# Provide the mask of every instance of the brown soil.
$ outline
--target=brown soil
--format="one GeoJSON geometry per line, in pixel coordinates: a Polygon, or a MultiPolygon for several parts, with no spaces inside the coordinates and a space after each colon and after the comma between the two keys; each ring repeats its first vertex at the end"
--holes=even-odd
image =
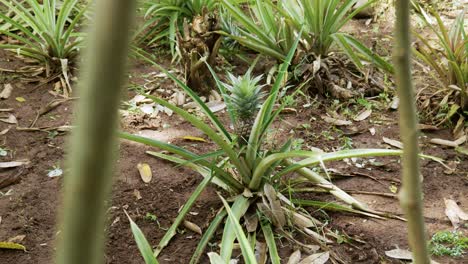
{"type": "MultiPolygon", "coordinates": [[[[49,178],[46,173],[55,166],[63,167],[67,136],[63,134],[54,136],[49,133],[17,131],[14,126],[6,135],[1,136],[0,147],[10,150],[8,157],[2,157],[0,161],[28,159],[32,162],[26,167],[0,171],[0,179],[20,174],[19,182],[0,188],[0,242],[19,235],[26,235],[22,242],[27,248],[27,252],[0,249],[0,263],[52,263],[55,252],[54,242],[57,234],[56,223],[63,177],[49,178]]],[[[107,217],[109,225],[107,229],[108,237],[105,254],[107,263],[143,263],[130,230],[128,221],[123,211],[125,209],[141,228],[152,245],[157,245],[179,210],[201,179],[199,175],[191,171],[145,155],[147,147],[129,142],[122,142],[110,207],[107,217]],[[154,178],[150,184],[143,184],[135,167],[138,162],[147,162],[153,169],[154,178]],[[157,223],[146,218],[147,213],[157,216],[157,223]],[[137,200],[136,191],[140,193],[142,198],[137,200]]],[[[433,133],[425,133],[421,139],[423,152],[459,164],[452,174],[443,173],[446,169],[437,163],[427,160],[421,162],[424,179],[425,217],[428,236],[438,231],[451,229],[451,225],[444,213],[444,198],[451,198],[459,202],[460,208],[468,208],[468,199],[466,192],[468,185],[468,164],[466,156],[459,155],[452,149],[427,144],[428,138],[437,137],[451,140],[450,131],[441,130],[433,133]]],[[[405,223],[399,220],[378,220],[341,213],[323,213],[310,208],[312,214],[327,221],[332,229],[360,239],[366,243],[333,245],[347,263],[400,263],[386,257],[384,251],[398,247],[408,249],[406,239],[407,231],[405,223]]],[[[329,150],[344,145],[339,133],[332,125],[320,120],[330,102],[323,102],[310,108],[297,107],[298,113],[285,115],[276,125],[278,132],[271,135],[273,140],[283,140],[289,132],[305,140],[303,144],[329,150]],[[303,129],[303,123],[311,126],[303,129]]],[[[345,173],[359,173],[375,177],[352,177],[335,182],[343,189],[389,193],[391,184],[399,187],[400,166],[397,158],[380,158],[381,166],[369,166],[370,170],[336,162],[326,165],[345,173]]],[[[52,100],[53,96],[47,92],[53,88],[49,85],[30,91],[34,84],[22,84],[18,78],[2,80],[16,86],[11,97],[0,102],[0,108],[13,108],[20,126],[27,127],[35,117],[38,110],[52,100]],[[18,102],[15,97],[24,97],[26,102],[18,102]]],[[[358,134],[349,136],[355,148],[386,148],[382,141],[382,136],[398,140],[397,114],[381,107],[367,120],[355,123],[358,134]],[[377,130],[373,137],[367,130],[372,127],[377,130]]],[[[177,235],[159,257],[160,263],[188,263],[200,236],[181,227],[177,235]]],[[[213,188],[208,188],[201,196],[188,219],[205,229],[221,204],[213,188]]],[[[72,123],[72,102],[67,102],[39,119],[37,126],[59,126],[72,123]]],[[[358,199],[369,204],[372,208],[401,215],[398,199],[378,196],[354,194],[358,199]]],[[[189,124],[176,118],[167,118],[170,128],[181,132],[178,136],[195,134],[189,124]]],[[[184,145],[196,150],[203,150],[214,147],[208,143],[195,143],[176,140],[177,145],[184,145]]],[[[0,68],[14,69],[19,66],[18,62],[3,60],[0,64],[0,68]]],[[[280,251],[285,260],[293,248],[284,240],[280,251]]],[[[466,259],[437,258],[440,263],[468,263],[466,259]]],[[[138,66],[135,75],[146,73],[151,70],[138,66]]],[[[325,201],[332,197],[315,195],[311,197],[325,201]]],[[[0,132],[8,126],[0,122],[0,132]]],[[[0,57],[9,58],[6,54],[0,52],[0,57]]],[[[201,263],[207,263],[206,257],[201,263]]]]}

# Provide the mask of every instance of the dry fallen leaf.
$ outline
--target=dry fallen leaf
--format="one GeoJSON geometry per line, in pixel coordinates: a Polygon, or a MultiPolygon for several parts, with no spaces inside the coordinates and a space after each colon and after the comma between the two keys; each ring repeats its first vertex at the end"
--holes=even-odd
{"type": "Polygon", "coordinates": [[[185,219],[183,223],[186,228],[198,234],[202,235],[202,231],[200,227],[196,224],[186,220],[185,219]]]}
{"type": "Polygon", "coordinates": [[[329,252],[327,250],[326,252],[316,253],[309,256],[302,260],[299,264],[324,264],[329,260],[330,256],[329,252]]]}
{"type": "Polygon", "coordinates": [[[447,164],[445,171],[444,169],[444,173],[450,175],[454,173],[456,171],[458,163],[457,161],[452,161],[454,160],[447,162],[447,163],[446,166],[447,164]]]}
{"type": "Polygon", "coordinates": [[[424,124],[418,124],[418,129],[422,131],[435,131],[440,129],[437,126],[424,124]]]}
{"type": "Polygon", "coordinates": [[[372,128],[369,128],[369,131],[372,136],[374,136],[376,134],[376,130],[373,126],[372,128]]]}
{"type": "Polygon", "coordinates": [[[395,97],[393,97],[390,107],[392,110],[396,110],[398,109],[400,100],[399,99],[396,95],[395,97]]]}
{"type": "Polygon", "coordinates": [[[430,143],[447,146],[450,147],[457,147],[462,144],[467,140],[467,136],[465,135],[454,141],[447,140],[436,138],[431,139],[430,142],[430,143]]]}
{"type": "Polygon", "coordinates": [[[382,138],[385,143],[391,146],[401,149],[403,149],[403,144],[399,141],[395,140],[385,137],[382,138]]]}
{"type": "Polygon", "coordinates": [[[16,161],[4,162],[0,162],[0,168],[12,168],[21,166],[29,164],[30,161],[28,160],[18,160],[16,161]]]}
{"type": "Polygon", "coordinates": [[[150,182],[152,178],[152,174],[151,167],[146,163],[138,163],[137,168],[140,174],[140,176],[143,181],[143,182],[148,183],[150,182]]]}
{"type": "Polygon", "coordinates": [[[7,118],[4,118],[0,119],[0,121],[10,124],[16,124],[18,123],[16,118],[13,114],[9,114],[7,118]]]}
{"type": "Polygon", "coordinates": [[[266,243],[258,242],[258,240],[255,246],[255,253],[256,259],[258,264],[263,264],[267,263],[267,254],[268,248],[266,243]]]}
{"type": "Polygon", "coordinates": [[[220,111],[226,108],[226,104],[224,102],[216,101],[211,101],[213,102],[209,102],[206,104],[213,113],[219,112],[220,111]]]}
{"type": "Polygon", "coordinates": [[[26,99],[22,97],[16,97],[15,100],[21,103],[26,101],[26,99]]]}
{"type": "Polygon", "coordinates": [[[292,254],[291,254],[287,263],[288,264],[298,264],[300,262],[301,258],[301,251],[299,250],[294,251],[292,254]]]}
{"type": "Polygon", "coordinates": [[[322,241],[328,244],[332,243],[334,242],[324,236],[308,228],[304,228],[303,231],[307,234],[313,237],[314,239],[322,241]]]}
{"type": "Polygon", "coordinates": [[[331,117],[325,116],[321,116],[321,117],[325,122],[333,124],[337,126],[344,126],[351,125],[352,123],[351,121],[345,120],[336,119],[331,117]]]}
{"type": "Polygon", "coordinates": [[[185,103],[186,99],[186,98],[185,94],[181,92],[177,92],[174,96],[175,97],[176,105],[179,106],[183,105],[185,103]]]}
{"type": "Polygon", "coordinates": [[[192,136],[183,136],[182,139],[189,141],[205,142],[207,142],[204,138],[192,136]]]}
{"type": "Polygon", "coordinates": [[[362,121],[366,119],[372,114],[372,110],[370,109],[366,110],[365,110],[361,112],[355,117],[354,116],[354,121],[362,121]]]}
{"type": "Polygon", "coordinates": [[[0,98],[2,99],[6,99],[10,97],[11,93],[12,93],[13,87],[10,83],[4,85],[4,88],[0,94],[0,98]]]}
{"type": "Polygon", "coordinates": [[[278,198],[275,189],[269,184],[265,184],[264,187],[264,192],[269,202],[269,205],[272,211],[274,218],[273,217],[273,222],[277,227],[281,227],[285,225],[286,223],[286,218],[279,199],[278,198]]]}
{"type": "Polygon", "coordinates": [[[410,251],[398,248],[395,249],[387,251],[385,251],[385,255],[391,258],[393,258],[401,260],[412,260],[412,254],[410,251]]]}
{"type": "Polygon", "coordinates": [[[258,219],[257,215],[253,214],[247,214],[243,216],[245,221],[246,230],[251,233],[256,231],[258,226],[258,219]]]}
{"type": "Polygon", "coordinates": [[[315,224],[314,221],[303,215],[299,213],[292,211],[291,210],[292,215],[292,219],[293,223],[301,229],[311,227],[316,226],[316,222],[315,224]]]}
{"type": "Polygon", "coordinates": [[[19,243],[23,241],[26,236],[27,235],[20,235],[13,237],[9,239],[8,238],[8,242],[17,243],[19,243]]]}
{"type": "Polygon", "coordinates": [[[8,134],[8,132],[11,128],[11,126],[9,126],[9,127],[1,131],[0,130],[0,135],[5,135],[7,132],[8,134]]]}
{"type": "Polygon", "coordinates": [[[135,196],[137,200],[141,200],[142,198],[141,193],[138,191],[140,190],[134,189],[134,196],[135,196]]]}
{"type": "MultiPolygon", "coordinates": [[[[411,260],[413,259],[412,254],[410,251],[398,248],[395,249],[387,251],[385,251],[385,255],[391,258],[402,260],[411,260]]],[[[439,264],[438,262],[431,260],[430,259],[430,263],[433,264],[439,264]]]]}
{"type": "Polygon", "coordinates": [[[21,250],[26,251],[26,249],[23,245],[11,242],[0,242],[0,249],[4,249],[21,250]]]}
{"type": "Polygon", "coordinates": [[[450,199],[444,199],[445,205],[446,206],[445,213],[451,222],[454,228],[458,228],[459,226],[463,219],[463,221],[467,221],[468,219],[468,214],[463,211],[457,204],[454,200],[450,199]]]}

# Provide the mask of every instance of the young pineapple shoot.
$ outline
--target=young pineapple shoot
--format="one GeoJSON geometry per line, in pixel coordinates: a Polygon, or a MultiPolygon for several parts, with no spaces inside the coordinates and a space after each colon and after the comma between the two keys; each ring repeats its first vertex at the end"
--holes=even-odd
{"type": "Polygon", "coordinates": [[[230,82],[224,84],[226,88],[230,93],[230,102],[234,113],[235,121],[234,126],[235,132],[238,138],[238,143],[242,146],[247,144],[254,121],[262,99],[266,95],[261,89],[265,86],[258,83],[262,80],[262,75],[252,78],[250,69],[245,75],[236,77],[229,72],[227,77],[230,82]]]}

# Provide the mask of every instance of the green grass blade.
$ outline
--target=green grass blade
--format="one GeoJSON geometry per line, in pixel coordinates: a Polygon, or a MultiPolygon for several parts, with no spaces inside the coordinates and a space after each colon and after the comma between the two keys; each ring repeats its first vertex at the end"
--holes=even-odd
{"type": "Polygon", "coordinates": [[[182,165],[187,167],[203,176],[204,178],[209,177],[213,174],[214,178],[212,179],[212,183],[218,186],[227,191],[235,190],[239,191],[234,184],[239,183],[228,174],[224,173],[216,173],[214,172],[223,171],[219,169],[215,171],[214,168],[218,168],[214,165],[211,166],[212,169],[205,167],[177,157],[157,152],[147,151],[146,153],[152,156],[172,162],[176,164],[182,165]]]}
{"type": "MultiPolygon", "coordinates": [[[[315,172],[307,168],[301,168],[297,170],[297,173],[301,175],[307,179],[312,183],[321,184],[330,188],[329,192],[336,197],[341,200],[350,205],[354,208],[365,211],[369,210],[366,205],[358,201],[347,193],[331,183],[315,172]]],[[[289,160],[285,160],[285,164],[292,165],[295,163],[289,160]]]]}
{"type": "Polygon", "coordinates": [[[346,53],[353,61],[358,67],[363,67],[358,58],[355,63],[355,57],[353,50],[348,50],[346,46],[350,45],[355,49],[360,52],[360,55],[367,61],[371,62],[379,68],[393,75],[394,71],[393,65],[382,58],[373,52],[368,48],[358,41],[358,40],[347,34],[341,33],[337,33],[333,35],[332,34],[332,38],[343,48],[346,53]]]}
{"type": "Polygon", "coordinates": [[[190,264],[195,264],[199,263],[199,261],[206,248],[207,245],[214,235],[218,227],[221,225],[227,214],[226,210],[221,210],[216,216],[205,231],[200,241],[197,246],[193,255],[190,261],[190,264]]]}
{"type": "Polygon", "coordinates": [[[202,121],[197,117],[174,105],[154,96],[143,94],[147,97],[151,99],[157,103],[165,107],[170,109],[176,113],[184,119],[203,132],[221,148],[226,154],[229,158],[232,163],[234,164],[241,174],[243,178],[247,178],[251,175],[241,163],[239,159],[230,142],[226,142],[225,139],[220,136],[209,126],[202,121]]]}
{"type": "Polygon", "coordinates": [[[272,264],[281,264],[281,259],[279,256],[272,228],[271,229],[271,224],[265,221],[260,221],[261,227],[269,250],[270,259],[272,264]]]}
{"type": "MultiPolygon", "coordinates": [[[[228,221],[225,227],[230,228],[229,232],[233,230],[238,241],[240,245],[243,257],[246,264],[257,264],[256,260],[255,255],[245,234],[239,222],[241,216],[241,212],[243,215],[247,209],[249,204],[248,199],[242,196],[236,199],[236,201],[241,200],[246,200],[239,203],[245,204],[245,210],[237,211],[234,207],[237,203],[235,202],[232,211],[226,200],[220,196],[220,197],[228,214],[228,221]]],[[[222,259],[227,263],[230,261],[230,257],[232,253],[232,245],[234,240],[231,241],[233,242],[229,241],[230,247],[226,247],[223,255],[223,248],[222,246],[221,255],[222,259]],[[226,249],[230,248],[230,250],[226,249]]],[[[224,241],[224,235],[223,238],[224,241]]]]}
{"type": "MultiPolygon", "coordinates": [[[[277,179],[286,174],[297,170],[306,167],[315,165],[321,162],[340,160],[347,158],[360,157],[366,157],[389,156],[399,156],[402,154],[402,150],[382,149],[353,149],[351,150],[344,150],[328,153],[309,152],[309,158],[296,162],[292,165],[285,168],[276,174],[273,178],[277,179]]],[[[274,154],[267,157],[270,159],[264,159],[264,163],[259,165],[259,168],[257,173],[261,173],[265,166],[270,163],[279,158],[282,159],[284,158],[280,154],[274,154]]]]}
{"type": "Polygon", "coordinates": [[[67,43],[69,40],[71,33],[76,30],[77,24],[85,14],[88,9],[88,8],[91,3],[90,1],[89,3],[84,6],[80,8],[79,12],[74,18],[71,22],[66,31],[64,32],[63,37],[61,37],[63,43],[67,43]]]}
{"type": "MultiPolygon", "coordinates": [[[[220,247],[221,248],[220,255],[224,261],[229,262],[232,254],[233,246],[234,241],[236,237],[236,232],[235,227],[236,223],[238,224],[239,219],[244,215],[248,208],[250,203],[248,199],[240,194],[235,200],[231,210],[230,207],[228,212],[229,216],[224,227],[223,235],[220,247]]],[[[225,207],[226,211],[228,207],[225,207]]]]}
{"type": "Polygon", "coordinates": [[[258,190],[260,184],[263,177],[269,177],[269,175],[265,175],[265,172],[275,163],[279,161],[291,158],[302,157],[309,157],[313,155],[319,155],[315,152],[305,151],[298,150],[300,151],[293,151],[281,153],[272,154],[262,159],[256,167],[253,173],[252,179],[248,187],[252,190],[258,190]]]}
{"type": "Polygon", "coordinates": [[[346,206],[332,202],[325,202],[310,200],[296,199],[292,199],[291,202],[296,205],[304,207],[314,207],[318,209],[316,210],[321,210],[337,212],[346,212],[360,215],[370,217],[376,217],[376,215],[359,210],[346,206]]]}
{"type": "Polygon", "coordinates": [[[277,50],[279,53],[278,45],[265,33],[263,29],[256,25],[254,21],[250,18],[246,16],[240,8],[235,6],[230,0],[219,0],[222,4],[231,14],[234,18],[250,32],[254,34],[265,43],[266,43],[269,48],[277,50]]]}
{"type": "MultiPolygon", "coordinates": [[[[16,21],[7,16],[0,12],[0,18],[6,21],[11,24],[14,28],[18,29],[19,31],[29,37],[33,40],[38,43],[41,43],[41,39],[36,36],[31,30],[25,27],[16,21]]],[[[2,31],[3,34],[5,34],[9,31],[2,31]]],[[[23,42],[25,41],[20,41],[23,42]]]]}
{"type": "Polygon", "coordinates": [[[220,255],[214,252],[209,252],[208,255],[210,260],[210,264],[228,264],[219,256],[220,255]]]}
{"type": "Polygon", "coordinates": [[[211,177],[206,177],[197,187],[188,200],[184,205],[178,215],[169,229],[165,234],[158,245],[154,252],[154,256],[157,257],[163,248],[167,246],[172,238],[176,235],[176,231],[178,227],[182,222],[187,214],[195,203],[198,198],[202,192],[208,185],[211,181],[211,177]]]}
{"type": "Polygon", "coordinates": [[[268,56],[270,56],[278,60],[282,61],[285,59],[285,55],[282,52],[272,48],[265,43],[258,39],[256,39],[256,36],[251,34],[245,33],[241,36],[232,35],[225,32],[219,31],[217,33],[228,37],[234,40],[235,40],[242,45],[252,50],[268,56]]]}
{"type": "Polygon", "coordinates": [[[139,250],[141,254],[144,259],[146,264],[158,264],[158,262],[156,258],[153,254],[152,249],[149,243],[146,239],[142,231],[126,212],[125,212],[130,222],[132,232],[136,242],[139,250]]]}
{"type": "MultiPolygon", "coordinates": [[[[278,75],[274,84],[272,88],[269,96],[264,103],[261,108],[258,114],[252,127],[252,130],[249,139],[246,155],[246,160],[252,162],[256,160],[257,153],[259,148],[260,142],[259,143],[263,131],[266,131],[267,127],[264,124],[272,124],[267,122],[270,119],[274,104],[276,102],[279,90],[282,85],[295,52],[300,39],[299,36],[294,43],[286,58],[286,59],[279,69],[278,75]]],[[[302,28],[298,35],[301,36],[302,28]]]]}
{"type": "Polygon", "coordinates": [[[221,169],[215,166],[211,162],[204,159],[200,159],[200,156],[194,153],[177,146],[156,140],[143,137],[124,132],[118,132],[118,137],[128,140],[159,148],[180,156],[188,160],[192,160],[192,162],[200,165],[210,169],[214,171],[216,177],[221,179],[228,185],[235,190],[240,191],[244,188],[242,185],[228,174],[221,169]]]}
{"type": "MultiPolygon", "coordinates": [[[[65,0],[64,2],[63,0],[63,4],[61,7],[57,18],[56,23],[54,26],[55,30],[55,37],[56,39],[60,39],[63,35],[63,31],[66,27],[67,22],[71,17],[72,12],[78,2],[77,0],[65,0]]],[[[55,23],[55,14],[54,14],[52,15],[51,16],[51,22],[55,23]]],[[[55,11],[55,6],[54,9],[55,11]]],[[[73,28],[75,27],[70,27],[73,28]]]]}

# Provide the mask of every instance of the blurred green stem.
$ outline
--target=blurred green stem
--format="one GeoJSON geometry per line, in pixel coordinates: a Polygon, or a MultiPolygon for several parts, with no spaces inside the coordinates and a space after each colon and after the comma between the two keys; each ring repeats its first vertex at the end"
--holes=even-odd
{"type": "Polygon", "coordinates": [[[414,95],[411,76],[411,70],[410,61],[411,57],[410,36],[410,25],[409,6],[410,2],[407,0],[396,0],[396,16],[397,14],[395,34],[396,46],[394,57],[396,73],[396,80],[400,102],[400,131],[401,137],[404,147],[404,152],[402,157],[403,167],[403,184],[400,196],[400,203],[406,214],[408,221],[408,237],[410,246],[413,253],[413,260],[415,264],[428,264],[430,263],[425,236],[425,230],[423,214],[422,191],[419,164],[418,133],[417,126],[418,122],[414,100],[414,95]]]}
{"type": "Polygon", "coordinates": [[[76,121],[77,127],[73,132],[68,160],[70,171],[65,177],[64,208],[61,218],[61,232],[58,245],[57,264],[94,264],[103,263],[103,249],[105,202],[111,187],[113,166],[116,150],[115,132],[117,125],[117,113],[121,91],[125,79],[126,61],[128,52],[129,30],[133,17],[135,1],[98,0],[96,4],[96,12],[89,38],[84,63],[81,68],[83,72],[78,91],[81,98],[78,105],[78,113],[76,121]]]}

